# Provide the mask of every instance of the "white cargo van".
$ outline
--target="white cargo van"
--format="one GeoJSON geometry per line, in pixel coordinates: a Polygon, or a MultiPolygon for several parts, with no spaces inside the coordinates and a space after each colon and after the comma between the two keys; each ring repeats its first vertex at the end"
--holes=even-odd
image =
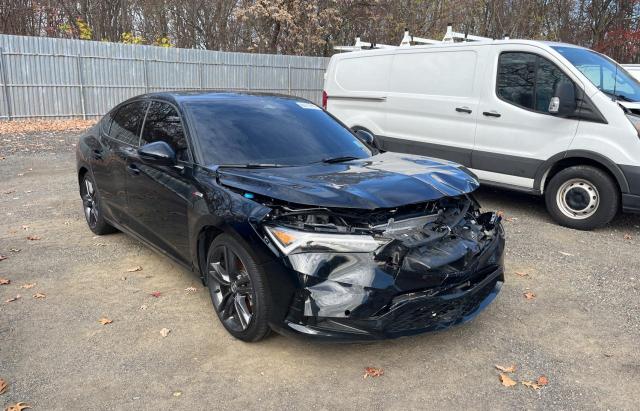
{"type": "Polygon", "coordinates": [[[607,224],[618,211],[640,212],[640,83],[611,59],[588,49],[566,44],[521,40],[494,40],[405,47],[393,47],[337,54],[332,57],[325,75],[323,106],[352,129],[369,131],[381,149],[432,156],[458,162],[470,168],[483,183],[543,195],[549,212],[558,223],[577,229],[590,229],[607,224]]]}
{"type": "Polygon", "coordinates": [[[622,65],[630,74],[638,80],[640,81],[640,64],[624,64],[626,65],[622,65]]]}

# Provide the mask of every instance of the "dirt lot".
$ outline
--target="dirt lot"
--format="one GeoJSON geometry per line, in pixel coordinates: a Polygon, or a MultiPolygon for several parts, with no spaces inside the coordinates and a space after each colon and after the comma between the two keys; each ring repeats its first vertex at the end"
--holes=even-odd
{"type": "Polygon", "coordinates": [[[0,377],[10,384],[0,399],[1,407],[23,400],[37,409],[299,409],[409,409],[442,407],[476,409],[637,409],[640,399],[640,308],[640,216],[621,216],[608,228],[592,232],[577,232],[554,225],[546,214],[540,198],[483,188],[478,195],[485,208],[505,210],[507,237],[507,281],[496,301],[473,322],[444,332],[370,344],[330,345],[276,336],[255,345],[233,340],[216,320],[207,292],[195,276],[122,234],[95,238],[83,221],[74,170],[74,134],[48,133],[17,138],[0,134],[0,190],[0,256],[0,277],[12,281],[0,287],[0,377]],[[501,385],[494,364],[518,365],[511,377],[517,381],[548,377],[548,385],[536,391],[520,384],[509,388],[501,385]],[[363,379],[363,368],[371,366],[385,369],[382,377],[363,379]],[[523,294],[528,288],[537,296],[530,301],[523,294]],[[109,325],[98,323],[103,316],[114,321],[109,325]],[[172,331],[164,338],[160,332],[164,327],[172,331]],[[125,272],[139,265],[143,271],[125,272]],[[19,294],[20,300],[4,303],[19,294]],[[34,282],[32,289],[20,287],[34,282]],[[32,298],[42,292],[46,298],[32,298]]]}

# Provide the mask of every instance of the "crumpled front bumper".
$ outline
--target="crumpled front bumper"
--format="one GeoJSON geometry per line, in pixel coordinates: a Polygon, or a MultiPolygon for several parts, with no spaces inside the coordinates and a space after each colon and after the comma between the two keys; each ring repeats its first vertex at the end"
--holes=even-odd
{"type": "MultiPolygon", "coordinates": [[[[425,267],[418,264],[406,264],[395,271],[369,253],[323,253],[289,256],[289,263],[300,280],[301,287],[296,292],[284,322],[276,327],[278,332],[334,340],[371,340],[393,338],[444,329],[471,320],[495,299],[504,281],[503,259],[504,249],[504,231],[498,224],[495,237],[471,258],[469,253],[457,261],[442,261],[442,265],[425,267]]],[[[444,245],[435,245],[419,251],[425,254],[425,261],[434,262],[432,255],[443,252],[444,245]]]]}

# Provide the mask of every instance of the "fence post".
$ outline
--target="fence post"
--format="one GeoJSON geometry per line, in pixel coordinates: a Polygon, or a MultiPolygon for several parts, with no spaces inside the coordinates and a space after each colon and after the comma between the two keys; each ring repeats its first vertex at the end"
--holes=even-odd
{"type": "Polygon", "coordinates": [[[252,66],[250,63],[246,65],[246,77],[245,82],[246,87],[245,87],[247,91],[250,90],[250,75],[252,66]]]}
{"type": "Polygon", "coordinates": [[[4,54],[4,48],[0,48],[0,66],[3,85],[4,96],[7,113],[7,120],[11,120],[12,115],[11,108],[10,99],[8,91],[6,68],[4,54]]]}
{"type": "Polygon", "coordinates": [[[147,65],[146,52],[143,59],[143,75],[144,81],[145,93],[147,93],[149,92],[149,88],[147,72],[147,65]]]}
{"type": "Polygon", "coordinates": [[[86,120],[86,112],[85,103],[84,88],[82,70],[81,56],[78,54],[76,59],[77,65],[78,79],[80,96],[82,115],[83,120],[86,120]]]}
{"type": "Polygon", "coordinates": [[[203,66],[202,62],[200,62],[198,63],[199,75],[199,80],[200,90],[202,90],[204,89],[203,72],[203,66]]]}
{"type": "Polygon", "coordinates": [[[292,93],[292,82],[291,73],[292,75],[291,69],[291,65],[289,62],[288,67],[288,94],[291,95],[292,93]]]}

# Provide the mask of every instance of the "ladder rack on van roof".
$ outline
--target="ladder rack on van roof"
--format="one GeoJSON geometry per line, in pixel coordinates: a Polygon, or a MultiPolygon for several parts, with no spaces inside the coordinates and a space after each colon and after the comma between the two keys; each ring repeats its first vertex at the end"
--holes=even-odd
{"type": "Polygon", "coordinates": [[[409,47],[413,44],[422,45],[429,45],[445,43],[479,41],[490,41],[494,39],[478,36],[453,31],[453,27],[450,23],[442,40],[437,40],[412,36],[409,34],[409,28],[405,29],[404,35],[399,46],[395,46],[366,42],[362,41],[360,36],[356,37],[355,44],[352,46],[338,46],[334,47],[335,50],[344,51],[357,51],[371,49],[384,49],[402,47],[409,47]]]}

